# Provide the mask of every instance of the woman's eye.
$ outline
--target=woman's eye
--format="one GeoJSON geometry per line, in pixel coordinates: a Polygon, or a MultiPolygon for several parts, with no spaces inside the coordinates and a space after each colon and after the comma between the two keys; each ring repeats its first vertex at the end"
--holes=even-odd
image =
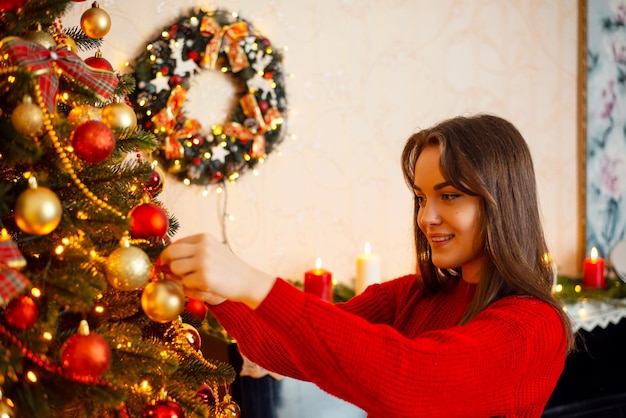
{"type": "Polygon", "coordinates": [[[419,195],[415,195],[415,199],[418,204],[418,205],[423,206],[425,204],[426,200],[424,197],[419,195]]]}
{"type": "Polygon", "coordinates": [[[455,193],[447,193],[442,195],[442,200],[446,200],[450,201],[455,199],[461,196],[461,194],[455,193]]]}

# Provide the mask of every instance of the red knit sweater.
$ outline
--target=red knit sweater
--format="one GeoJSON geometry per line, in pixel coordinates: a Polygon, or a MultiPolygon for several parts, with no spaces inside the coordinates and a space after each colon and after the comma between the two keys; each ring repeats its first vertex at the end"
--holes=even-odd
{"type": "Polygon", "coordinates": [[[528,297],[507,297],[493,303],[466,325],[456,326],[477,286],[453,279],[442,292],[430,297],[421,297],[415,276],[406,276],[383,284],[370,286],[364,293],[343,304],[333,305],[300,291],[283,280],[278,280],[265,300],[254,311],[241,303],[225,302],[210,308],[216,318],[237,341],[242,353],[251,360],[269,370],[298,379],[310,381],[329,393],[361,408],[371,417],[539,417],[564,367],[566,336],[558,313],[547,303],[528,297]]]}

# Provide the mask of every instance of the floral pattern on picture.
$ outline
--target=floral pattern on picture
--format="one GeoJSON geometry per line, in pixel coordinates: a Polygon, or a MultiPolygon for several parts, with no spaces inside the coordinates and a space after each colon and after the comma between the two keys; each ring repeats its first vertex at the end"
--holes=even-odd
{"type": "Polygon", "coordinates": [[[626,0],[594,0],[588,2],[587,13],[587,90],[586,178],[586,213],[585,250],[588,255],[592,247],[596,247],[601,256],[608,257],[613,247],[620,241],[626,238],[626,25],[626,0]]]}

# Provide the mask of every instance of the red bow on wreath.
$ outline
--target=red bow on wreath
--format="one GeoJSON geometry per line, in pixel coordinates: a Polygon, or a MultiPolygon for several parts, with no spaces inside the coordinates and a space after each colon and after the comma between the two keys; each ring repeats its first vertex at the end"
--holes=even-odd
{"type": "Polygon", "coordinates": [[[201,129],[201,124],[195,119],[187,119],[180,130],[174,130],[178,118],[182,116],[180,112],[186,100],[187,90],[179,85],[172,90],[169,98],[168,98],[166,107],[160,110],[157,114],[152,117],[152,121],[157,129],[167,134],[164,148],[167,159],[175,159],[184,157],[184,146],[178,141],[182,138],[189,138],[198,133],[201,129]]]}
{"type": "Polygon", "coordinates": [[[13,64],[25,67],[30,72],[38,76],[38,82],[44,101],[49,112],[54,112],[56,107],[56,99],[59,83],[59,72],[86,87],[92,89],[100,100],[107,100],[111,95],[119,82],[118,78],[113,72],[89,68],[80,57],[68,49],[48,49],[39,44],[14,37],[9,37],[0,42],[0,57],[7,57],[13,64]]]}

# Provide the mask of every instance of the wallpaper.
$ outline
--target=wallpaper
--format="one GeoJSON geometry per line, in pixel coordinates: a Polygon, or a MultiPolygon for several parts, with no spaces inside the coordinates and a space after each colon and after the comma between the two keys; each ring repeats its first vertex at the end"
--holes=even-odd
{"type": "MultiPolygon", "coordinates": [[[[284,52],[288,106],[285,139],[254,173],[249,171],[220,191],[214,187],[188,186],[168,176],[160,199],[180,222],[177,238],[206,230],[227,241],[235,253],[263,270],[284,278],[301,280],[319,257],[336,281],[352,285],[355,275],[355,261],[367,241],[380,257],[383,281],[414,271],[412,235],[412,194],[403,181],[399,161],[405,139],[416,130],[452,116],[482,112],[496,113],[514,122],[528,141],[535,160],[541,206],[548,244],[562,274],[579,273],[579,208],[576,99],[577,77],[577,2],[573,0],[443,0],[435,2],[427,0],[253,0],[200,2],[188,0],[135,0],[130,8],[128,1],[105,0],[98,2],[112,17],[112,27],[100,51],[119,71],[130,71],[125,65],[143,52],[147,43],[193,7],[224,8],[240,14],[284,52]]],[[[188,93],[185,112],[209,126],[226,118],[235,96],[232,82],[217,70],[198,72],[188,93]]],[[[75,26],[90,2],[77,2],[64,20],[64,26],[75,26]]]]}

